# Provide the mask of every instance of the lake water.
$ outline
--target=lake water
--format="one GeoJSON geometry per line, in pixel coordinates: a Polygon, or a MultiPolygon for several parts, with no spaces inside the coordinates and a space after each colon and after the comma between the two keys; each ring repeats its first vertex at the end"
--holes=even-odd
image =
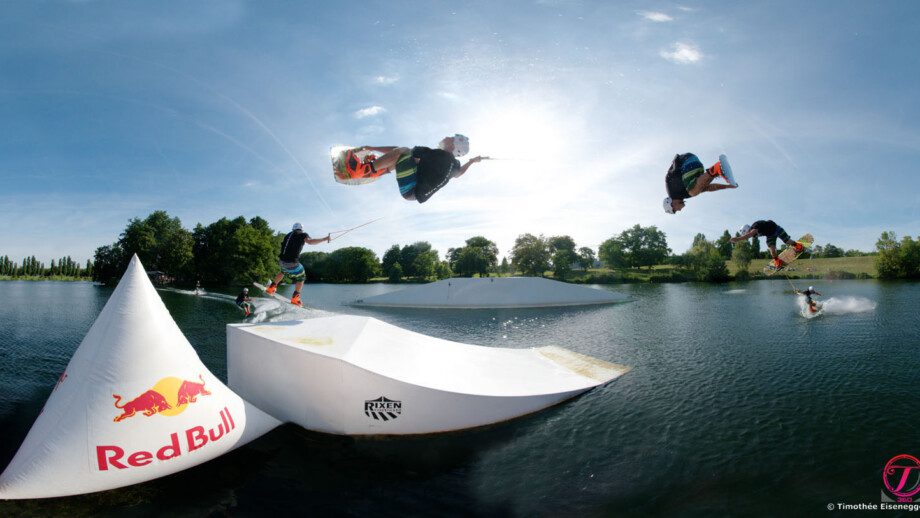
{"type": "MultiPolygon", "coordinates": [[[[880,503],[883,465],[896,454],[920,455],[920,429],[916,412],[920,409],[920,324],[920,284],[867,281],[812,281],[827,303],[817,317],[807,319],[786,280],[723,285],[685,284],[604,286],[633,298],[625,304],[565,309],[480,310],[376,310],[349,308],[345,302],[403,287],[390,285],[309,285],[303,299],[320,310],[370,315],[417,332],[466,343],[519,348],[554,344],[634,368],[620,379],[555,407],[511,422],[471,431],[414,438],[358,439],[311,433],[289,424],[226,456],[181,473],[124,490],[60,499],[0,503],[0,514],[150,516],[336,514],[402,516],[407,514],[561,515],[809,515],[827,512],[827,503],[880,503]]],[[[5,296],[0,313],[0,467],[11,460],[71,356],[112,291],[86,283],[3,282],[5,296]]],[[[226,381],[225,324],[243,320],[231,296],[160,290],[161,298],[206,365],[226,381]]],[[[291,319],[308,314],[267,299],[258,299],[256,320],[291,319]]]]}

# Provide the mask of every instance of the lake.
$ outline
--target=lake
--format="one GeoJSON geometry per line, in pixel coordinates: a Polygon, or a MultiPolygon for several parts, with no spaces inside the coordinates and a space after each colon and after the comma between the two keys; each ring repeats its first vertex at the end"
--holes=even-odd
{"type": "MultiPolygon", "coordinates": [[[[920,284],[867,281],[812,281],[826,304],[817,317],[807,319],[787,280],[724,284],[638,284],[600,287],[629,295],[633,301],[616,305],[558,309],[482,310],[374,310],[346,307],[348,301],[402,288],[397,285],[307,285],[303,301],[322,311],[369,315],[414,331],[465,343],[518,348],[556,344],[634,369],[611,383],[555,407],[513,421],[471,431],[411,438],[351,438],[312,433],[289,424],[230,454],[173,476],[120,490],[68,498],[0,503],[0,514],[150,516],[337,514],[357,515],[456,514],[501,515],[806,515],[826,513],[828,503],[880,503],[883,465],[897,454],[920,455],[920,432],[914,412],[920,407],[920,324],[920,284]]],[[[2,282],[7,297],[0,308],[0,467],[10,462],[72,354],[111,293],[111,289],[84,283],[2,282]]],[[[199,297],[180,290],[159,290],[159,294],[203,361],[219,377],[226,381],[225,324],[243,321],[229,294],[212,293],[199,297]]],[[[269,299],[258,299],[254,320],[284,320],[308,314],[269,299]]]]}

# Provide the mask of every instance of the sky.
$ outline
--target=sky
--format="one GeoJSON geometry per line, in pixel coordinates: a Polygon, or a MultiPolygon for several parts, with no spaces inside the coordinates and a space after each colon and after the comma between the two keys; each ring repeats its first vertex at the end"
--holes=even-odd
{"type": "Polygon", "coordinates": [[[343,246],[366,246],[381,256],[390,245],[427,241],[442,254],[477,234],[490,238],[506,256],[519,234],[571,235],[579,246],[594,247],[635,224],[658,226],[676,254],[686,250],[698,232],[712,239],[758,219],[773,219],[795,237],[810,231],[818,243],[871,251],[881,231],[920,235],[920,80],[920,3],[902,1],[624,2],[573,0],[425,2],[220,2],[3,2],[0,9],[0,193],[0,253],[18,261],[33,254],[45,262],[68,254],[83,262],[97,247],[115,242],[130,219],[163,209],[189,229],[224,218],[263,216],[279,232],[300,221],[313,237],[383,218],[332,243],[307,248],[327,252],[343,246]],[[503,158],[476,164],[424,204],[402,200],[392,174],[368,185],[350,186],[333,182],[329,152],[331,145],[434,145],[455,132],[470,137],[471,154],[503,158]],[[675,153],[695,152],[708,167],[726,153],[741,187],[693,197],[677,216],[663,213],[664,176],[675,153]]]}

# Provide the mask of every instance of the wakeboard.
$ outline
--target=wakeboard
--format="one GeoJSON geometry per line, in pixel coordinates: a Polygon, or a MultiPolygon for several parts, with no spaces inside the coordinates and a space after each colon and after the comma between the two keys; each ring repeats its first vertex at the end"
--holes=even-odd
{"type": "Polygon", "coordinates": [[[363,150],[359,147],[339,146],[333,146],[330,151],[332,159],[333,172],[335,180],[340,183],[350,185],[360,185],[374,182],[381,176],[383,172],[374,172],[370,165],[379,156],[375,151],[363,150]]]}
{"type": "Polygon", "coordinates": [[[290,299],[287,298],[276,293],[269,294],[267,291],[267,287],[257,282],[253,282],[253,285],[261,290],[266,295],[286,304],[296,307],[301,307],[305,308],[307,306],[298,306],[291,303],[290,299]]]}
{"type": "Polygon", "coordinates": [[[810,251],[814,242],[813,236],[810,234],[806,234],[796,240],[804,246],[802,252],[796,253],[794,248],[788,246],[784,248],[778,257],[784,264],[782,268],[776,268],[772,261],[763,269],[764,273],[769,276],[781,271],[788,269],[790,264],[794,262],[800,256],[805,253],[810,251]]]}
{"type": "Polygon", "coordinates": [[[738,184],[735,179],[733,175],[732,169],[725,154],[721,154],[719,157],[719,161],[721,166],[721,176],[731,185],[738,188],[738,184]]]}

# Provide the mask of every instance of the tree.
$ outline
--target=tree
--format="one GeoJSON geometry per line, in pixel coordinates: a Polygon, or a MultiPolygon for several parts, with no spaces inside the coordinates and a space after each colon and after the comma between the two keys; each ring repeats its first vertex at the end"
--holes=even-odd
{"type": "Polygon", "coordinates": [[[733,254],[733,249],[731,241],[731,235],[728,230],[725,230],[723,234],[715,243],[715,245],[724,259],[727,260],[731,259],[733,254]]]}
{"type": "MultiPolygon", "coordinates": [[[[401,258],[400,248],[398,244],[394,244],[385,252],[381,262],[381,267],[383,274],[392,278],[390,270],[394,265],[399,263],[401,258]]],[[[402,275],[402,267],[400,264],[400,278],[402,275]]]]}
{"type": "Polygon", "coordinates": [[[337,282],[356,282],[363,283],[372,277],[378,275],[380,267],[376,254],[367,248],[359,247],[347,247],[333,251],[329,256],[329,268],[330,280],[337,282]]]}
{"type": "Polygon", "coordinates": [[[413,269],[415,272],[415,276],[423,279],[427,279],[435,275],[438,263],[439,263],[437,250],[429,250],[416,256],[413,265],[413,269]]]}
{"type": "Polygon", "coordinates": [[[403,268],[405,276],[410,277],[415,277],[419,275],[415,270],[415,260],[418,255],[430,251],[432,248],[430,243],[424,241],[420,241],[403,247],[400,252],[400,257],[399,261],[403,268]]]}
{"type": "Polygon", "coordinates": [[[307,282],[319,282],[327,279],[329,275],[329,253],[323,252],[303,252],[299,257],[299,261],[304,268],[307,282]]]}
{"type": "Polygon", "coordinates": [[[832,258],[843,257],[844,251],[840,248],[829,243],[824,247],[822,257],[827,258],[832,258]]]}
{"type": "Polygon", "coordinates": [[[503,257],[501,263],[499,267],[499,273],[503,275],[506,275],[510,273],[510,266],[507,257],[503,257]]]}
{"type": "MultiPolygon", "coordinates": [[[[613,239],[626,264],[631,267],[640,267],[645,266],[649,268],[653,265],[659,264],[665,260],[670,252],[666,240],[666,235],[655,226],[643,227],[637,224],[633,227],[624,231],[613,239]]],[[[610,253],[613,249],[608,244],[606,253],[610,253]]],[[[603,261],[605,254],[600,254],[603,261]]]]}
{"type": "Polygon", "coordinates": [[[589,247],[582,247],[578,249],[577,256],[577,263],[581,266],[583,270],[587,271],[587,269],[593,266],[596,260],[595,252],[589,247]]]}
{"type": "Polygon", "coordinates": [[[920,278],[920,240],[916,241],[907,235],[898,242],[895,232],[884,231],[875,245],[878,252],[876,263],[879,277],[888,279],[899,278],[920,278]]]}
{"type": "Polygon", "coordinates": [[[166,212],[160,210],[152,213],[143,220],[136,218],[132,219],[119,238],[119,245],[128,258],[136,253],[147,270],[159,270],[175,276],[185,276],[191,272],[194,240],[192,234],[183,228],[179,218],[170,218],[166,212]]]}
{"type": "Polygon", "coordinates": [[[748,269],[750,264],[755,257],[752,246],[749,240],[743,240],[735,244],[732,253],[732,259],[737,266],[739,272],[746,272],[748,269]]]}
{"type": "Polygon", "coordinates": [[[729,279],[728,271],[724,260],[718,248],[712,242],[702,239],[697,242],[687,253],[687,258],[688,266],[697,280],[701,281],[718,282],[725,281],[729,279]]]}
{"type": "Polygon", "coordinates": [[[547,244],[551,253],[554,253],[559,250],[569,250],[574,252],[576,245],[575,241],[569,235],[565,235],[561,236],[554,236],[547,239],[547,244]]]}
{"type": "Polygon", "coordinates": [[[95,250],[93,265],[93,280],[104,283],[108,283],[113,281],[119,279],[126,269],[128,260],[120,247],[117,243],[112,245],[99,247],[95,250]]]}
{"type": "Polygon", "coordinates": [[[553,253],[552,260],[554,277],[560,280],[565,280],[572,270],[571,266],[577,259],[577,255],[572,249],[566,248],[559,248],[553,253]]]}
{"type": "Polygon", "coordinates": [[[463,276],[470,277],[476,274],[483,276],[496,269],[498,249],[495,243],[482,236],[475,236],[466,240],[464,247],[452,248],[448,249],[447,257],[453,271],[463,276]]]}
{"type": "Polygon", "coordinates": [[[520,271],[526,276],[543,276],[545,271],[550,267],[550,255],[546,239],[545,239],[542,234],[538,237],[528,233],[518,236],[511,251],[511,261],[515,268],[520,271]]]}
{"type": "Polygon", "coordinates": [[[435,275],[439,280],[448,278],[452,277],[453,273],[449,264],[447,261],[440,261],[437,266],[435,275]]]}
{"type": "Polygon", "coordinates": [[[263,280],[273,276],[278,270],[277,255],[280,248],[281,235],[275,235],[264,219],[256,217],[247,222],[244,217],[240,216],[232,220],[223,218],[205,227],[197,225],[192,235],[194,243],[193,247],[196,276],[206,285],[248,284],[257,279],[263,280]]]}
{"type": "Polygon", "coordinates": [[[402,268],[399,262],[391,263],[388,273],[388,279],[390,283],[397,283],[401,282],[403,274],[402,268]]]}
{"type": "Polygon", "coordinates": [[[611,238],[604,241],[599,248],[599,258],[607,268],[614,269],[622,269],[628,267],[629,264],[621,245],[617,238],[611,238]]]}

